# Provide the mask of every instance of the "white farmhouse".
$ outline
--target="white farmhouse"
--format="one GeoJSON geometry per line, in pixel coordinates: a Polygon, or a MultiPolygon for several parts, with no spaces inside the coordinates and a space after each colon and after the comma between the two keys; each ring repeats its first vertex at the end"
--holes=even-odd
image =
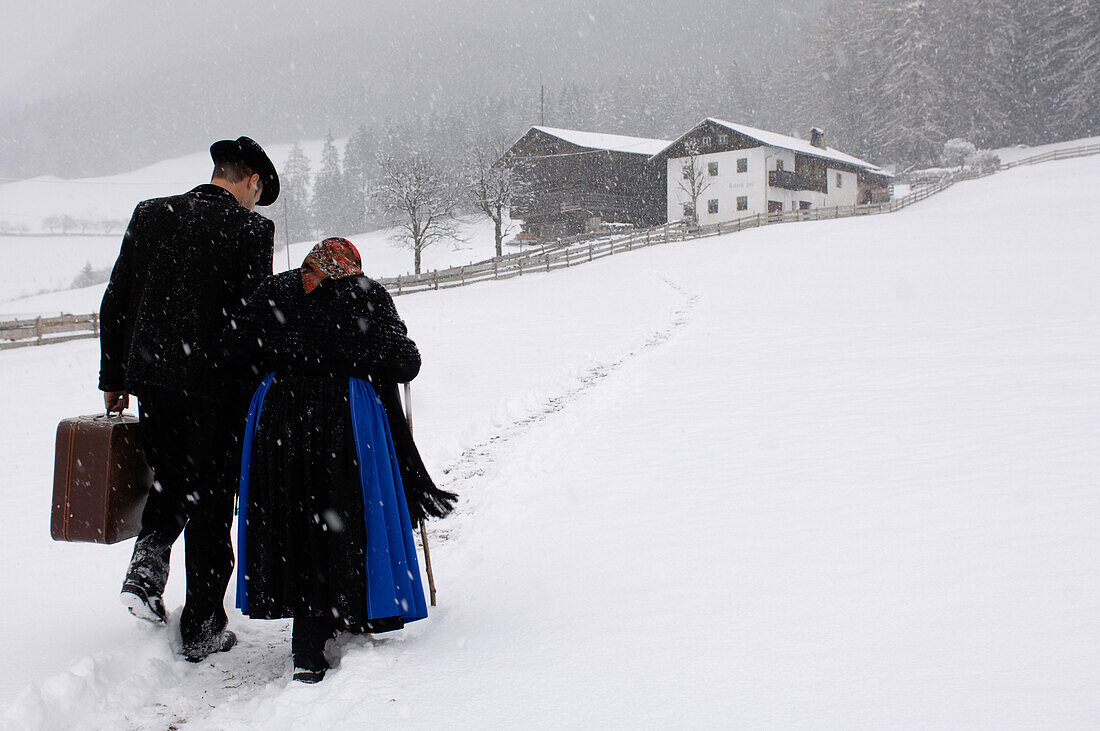
{"type": "Polygon", "coordinates": [[[667,217],[670,222],[690,218],[694,212],[700,225],[714,224],[759,213],[862,204],[889,200],[891,176],[877,166],[826,146],[823,132],[815,128],[809,141],[708,117],[649,159],[651,164],[667,166],[667,217]]]}

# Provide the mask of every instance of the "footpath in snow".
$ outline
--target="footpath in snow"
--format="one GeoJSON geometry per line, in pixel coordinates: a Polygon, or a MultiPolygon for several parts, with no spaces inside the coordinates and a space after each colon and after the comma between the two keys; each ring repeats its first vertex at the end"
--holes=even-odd
{"type": "MultiPolygon", "coordinates": [[[[0,565],[0,631],[12,657],[0,676],[8,726],[113,728],[484,727],[640,726],[1094,728],[1100,719],[1100,545],[1100,307],[1092,287],[1100,275],[1099,214],[1089,204],[1100,191],[1100,157],[1019,169],[960,185],[915,207],[887,216],[778,226],[633,252],[562,272],[397,299],[426,365],[414,386],[417,435],[433,475],[463,496],[457,515],[432,525],[440,608],[402,633],[334,642],[340,666],[315,688],[290,683],[287,623],[230,618],[242,641],[232,652],[193,667],[171,653],[170,633],[137,627],[117,604],[117,585],[130,547],[53,545],[46,529],[54,425],[60,417],[97,408],[94,343],[80,342],[0,354],[6,411],[23,415],[0,430],[15,457],[5,464],[0,544],[9,560],[0,565]]],[[[177,560],[167,600],[179,612],[182,566],[177,560]]]]}

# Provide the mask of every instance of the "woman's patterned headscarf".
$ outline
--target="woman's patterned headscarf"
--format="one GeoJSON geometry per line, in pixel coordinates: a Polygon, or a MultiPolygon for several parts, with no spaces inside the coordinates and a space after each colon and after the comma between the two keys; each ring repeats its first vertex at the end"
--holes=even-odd
{"type": "Polygon", "coordinates": [[[333,237],[324,240],[317,244],[306,257],[301,267],[303,283],[306,294],[310,293],[327,277],[339,278],[362,274],[361,257],[355,246],[345,238],[333,237]]]}

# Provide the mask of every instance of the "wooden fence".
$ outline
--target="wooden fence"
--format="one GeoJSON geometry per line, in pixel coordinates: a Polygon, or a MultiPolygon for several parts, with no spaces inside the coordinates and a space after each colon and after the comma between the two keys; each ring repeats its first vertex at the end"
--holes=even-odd
{"type": "Polygon", "coordinates": [[[99,337],[99,315],[94,313],[87,315],[64,315],[49,318],[39,317],[32,319],[0,322],[0,350],[27,346],[61,342],[88,337],[99,337]]]}
{"type": "MultiPolygon", "coordinates": [[[[709,226],[691,226],[684,222],[675,222],[616,236],[597,239],[572,240],[447,269],[377,280],[395,296],[431,290],[449,289],[489,280],[500,280],[570,267],[618,254],[656,245],[721,235],[772,224],[824,220],[889,213],[905,208],[940,192],[959,182],[980,178],[1015,167],[1096,154],[1100,154],[1100,144],[1059,150],[1003,164],[997,169],[953,173],[937,183],[922,187],[903,197],[880,203],[755,214],[709,226]]],[[[92,314],[0,322],[0,349],[60,342],[85,337],[98,337],[98,315],[92,314]]]]}
{"type": "Polygon", "coordinates": [[[1054,150],[1038,155],[1007,163],[1003,163],[999,166],[1001,170],[1007,170],[1018,166],[1036,164],[1056,160],[1067,159],[1095,154],[1100,154],[1100,144],[1094,144],[1073,148],[1054,150]]]}

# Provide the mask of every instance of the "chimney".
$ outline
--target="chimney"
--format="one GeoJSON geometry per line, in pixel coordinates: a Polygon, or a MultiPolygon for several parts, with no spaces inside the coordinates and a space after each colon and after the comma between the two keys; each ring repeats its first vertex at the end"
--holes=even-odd
{"type": "Polygon", "coordinates": [[[817,147],[824,150],[827,149],[825,138],[825,132],[819,128],[816,127],[811,130],[811,135],[810,142],[812,146],[817,147]]]}

